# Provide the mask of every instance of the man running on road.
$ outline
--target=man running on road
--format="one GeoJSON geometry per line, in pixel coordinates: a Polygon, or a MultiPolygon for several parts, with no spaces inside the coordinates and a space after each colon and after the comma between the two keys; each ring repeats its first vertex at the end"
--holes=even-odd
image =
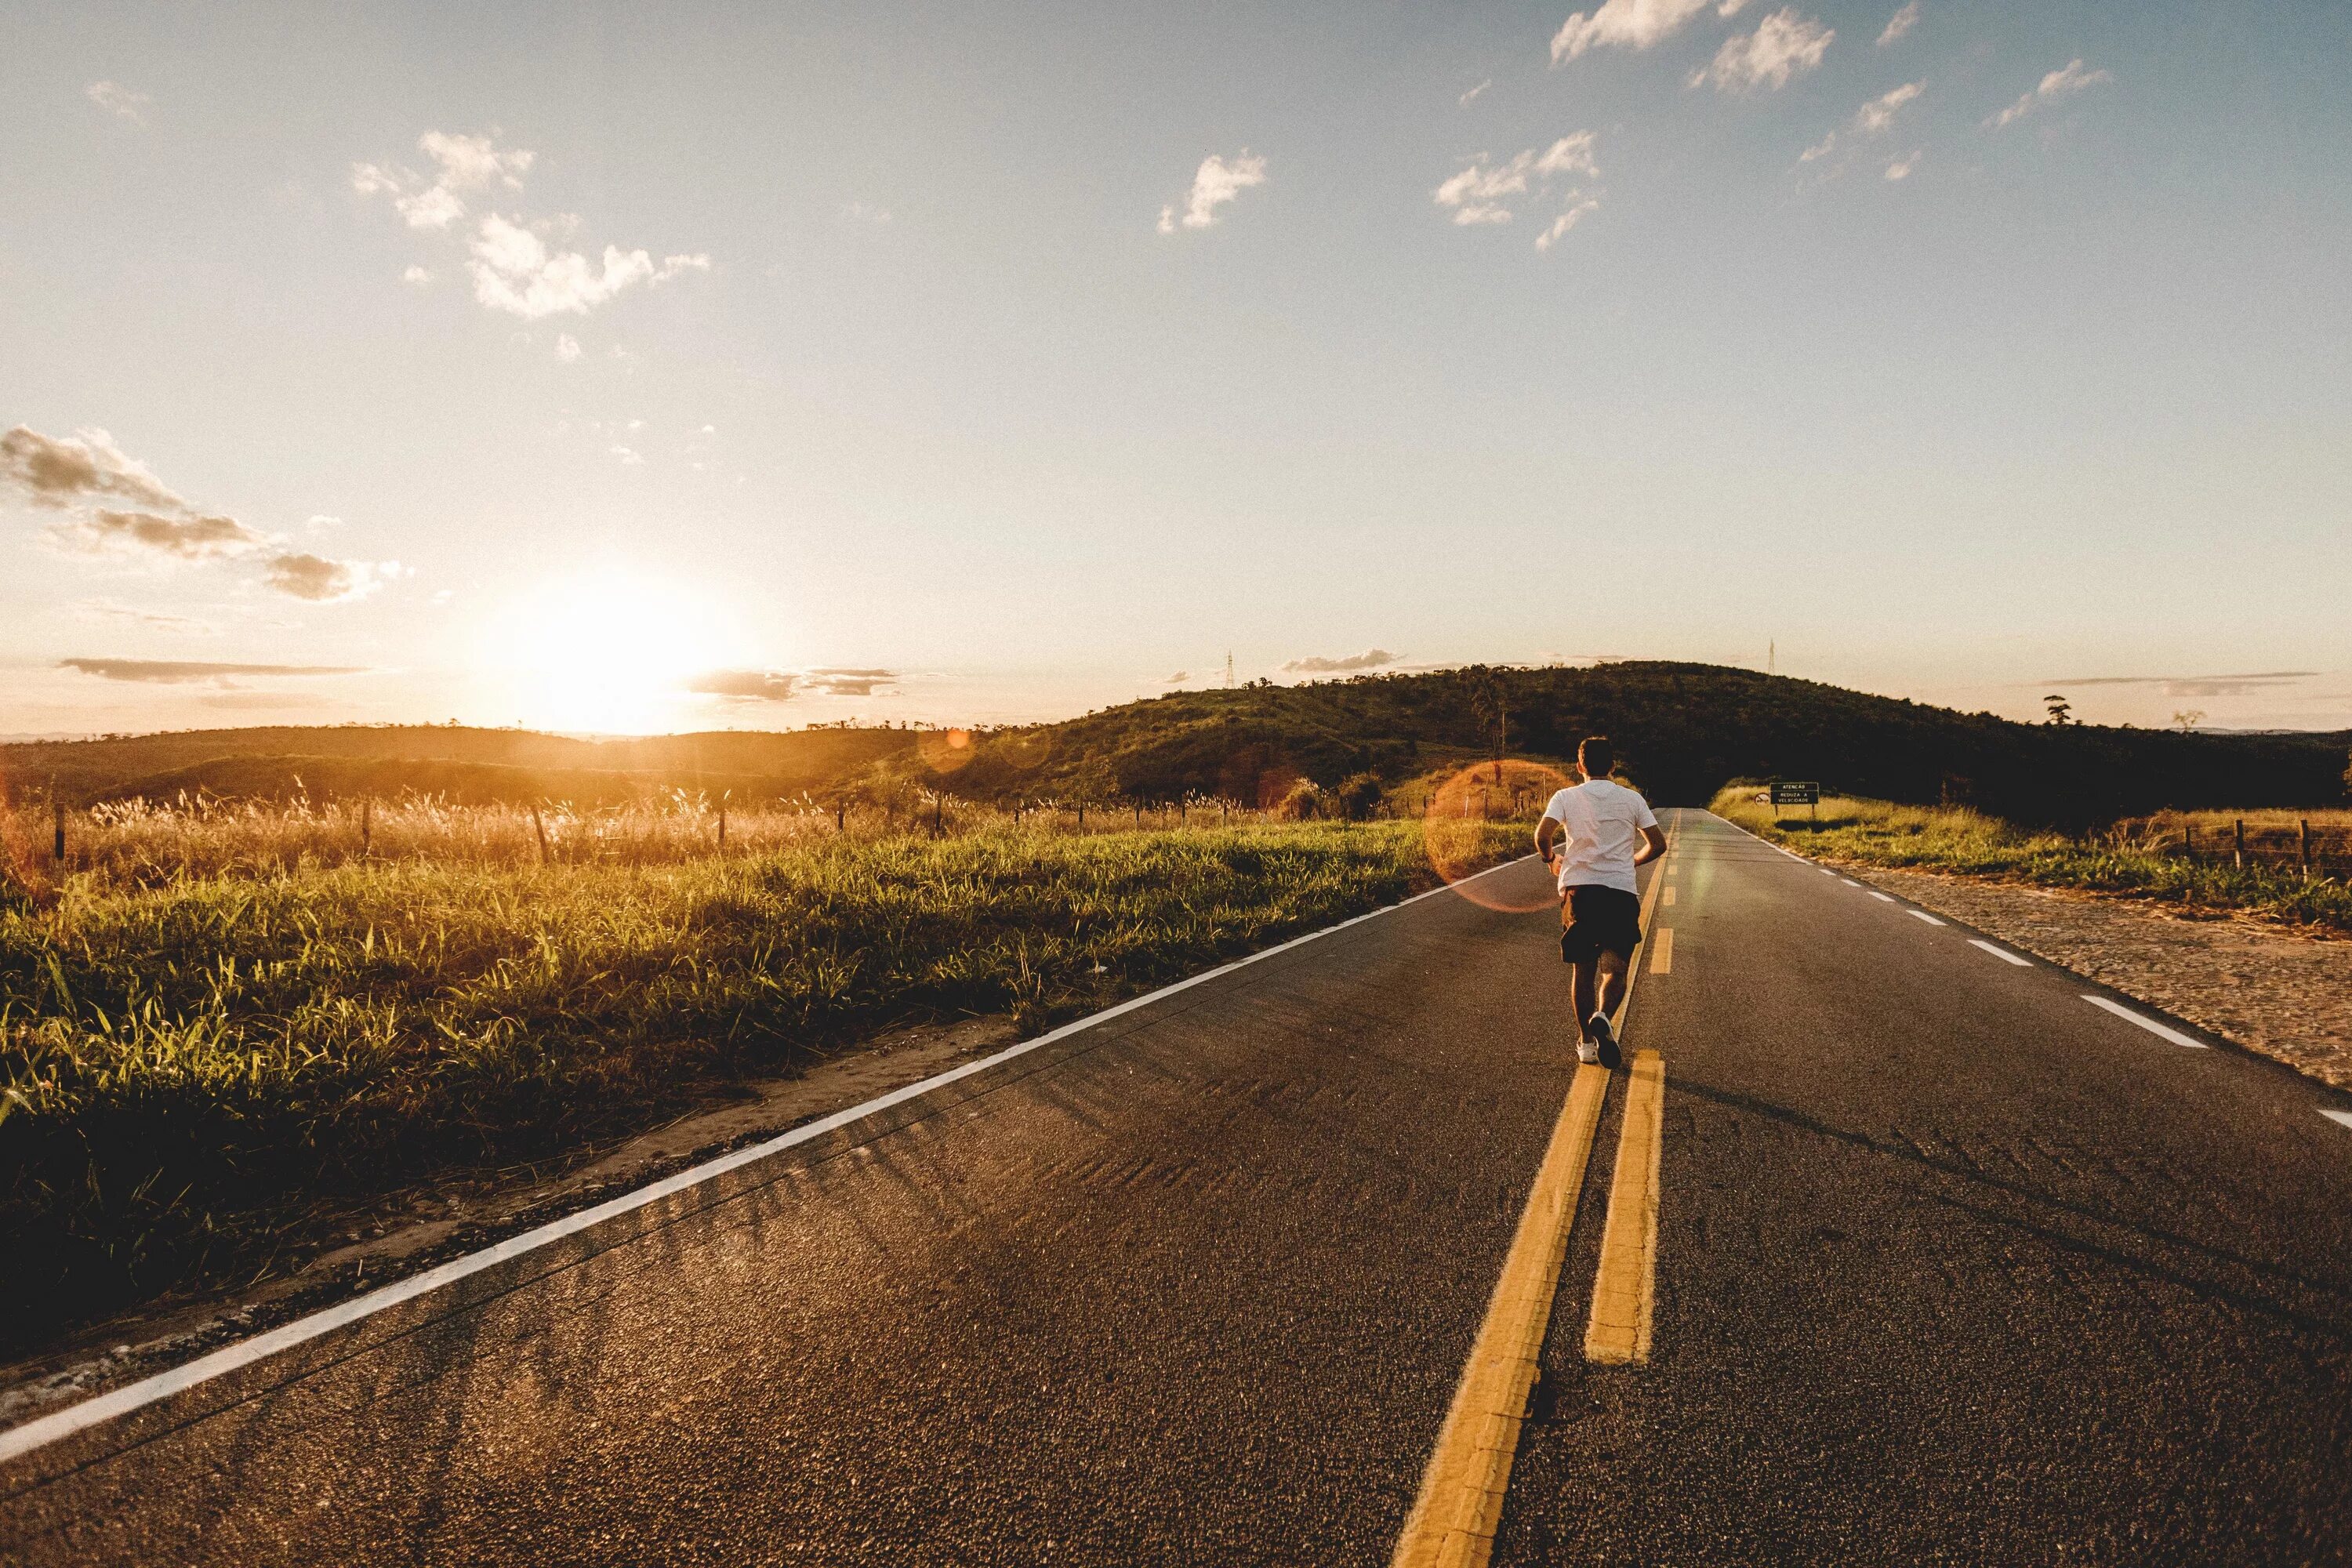
{"type": "Polygon", "coordinates": [[[1622,1061],[1610,1017],[1624,997],[1632,955],[1642,939],[1635,868],[1665,854],[1666,841],[1643,795],[1611,780],[1614,754],[1609,739],[1595,735],[1580,743],[1577,765],[1584,782],[1554,793],[1536,832],[1536,847],[1548,867],[1554,868],[1563,903],[1562,958],[1573,968],[1574,1003],[1580,1021],[1579,1060],[1614,1069],[1622,1061]]]}

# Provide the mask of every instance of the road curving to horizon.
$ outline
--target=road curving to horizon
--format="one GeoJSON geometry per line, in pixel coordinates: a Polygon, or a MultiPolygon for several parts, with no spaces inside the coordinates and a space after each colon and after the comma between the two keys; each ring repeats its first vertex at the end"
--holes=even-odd
{"type": "MultiPolygon", "coordinates": [[[[1665,868],[1647,874],[1654,931],[1625,1029],[1629,1052],[1654,1054],[1655,1093],[1611,1076],[1583,1152],[1560,1130],[1576,1073],[1552,916],[1428,897],[1150,998],[1010,1058],[0,1461],[0,1563],[1390,1563],[1415,1503],[1548,1155],[1584,1161],[1499,1516],[1465,1553],[1496,1562],[2327,1561],[2352,1521],[2352,1100],[1753,838],[1704,813],[1682,812],[1665,868]],[[1647,1293],[1632,1358],[1600,1352],[1594,1301],[1604,1239],[1647,1293]],[[1654,1162],[1653,1225],[1610,1222],[1644,1186],[1620,1157],[1654,1162]]],[[[1541,903],[1543,871],[1527,861],[1491,874],[1519,902],[1541,903]]]]}

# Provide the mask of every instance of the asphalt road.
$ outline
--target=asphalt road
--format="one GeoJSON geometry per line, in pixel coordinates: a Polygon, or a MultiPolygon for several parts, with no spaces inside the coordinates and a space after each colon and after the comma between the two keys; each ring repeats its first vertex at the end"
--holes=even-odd
{"type": "MultiPolygon", "coordinates": [[[[1384,1563],[1396,1543],[1573,1072],[1550,909],[1508,914],[1445,895],[1368,921],[1131,1012],[995,1070],[0,1466],[0,1562],[33,1563],[1384,1563]]],[[[1496,1544],[1496,1563],[2336,1563],[2352,1543],[2352,1130],[2321,1114],[2347,1100],[2231,1048],[2189,1049],[2089,1004],[2079,979],[1991,952],[1696,813],[1685,818],[1654,924],[1674,930],[1672,970],[1642,976],[1627,1038],[1666,1061],[1654,1340],[1648,1364],[1589,1366],[1583,1338],[1625,1089],[1610,1089],[1496,1544]]],[[[1526,863],[1480,885],[1538,903],[1543,873],[1526,863]]]]}

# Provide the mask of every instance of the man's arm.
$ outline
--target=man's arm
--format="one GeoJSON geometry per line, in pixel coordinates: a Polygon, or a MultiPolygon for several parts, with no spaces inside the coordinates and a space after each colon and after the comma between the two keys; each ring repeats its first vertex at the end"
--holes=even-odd
{"type": "Polygon", "coordinates": [[[1666,854],[1666,840],[1661,829],[1654,825],[1641,829],[1645,843],[1634,853],[1633,861],[1636,866],[1645,864],[1666,854]]]}
{"type": "Polygon", "coordinates": [[[1554,847],[1564,836],[1564,829],[1556,819],[1546,816],[1539,823],[1535,837],[1535,845],[1538,854],[1547,867],[1550,866],[1554,858],[1554,847]]]}

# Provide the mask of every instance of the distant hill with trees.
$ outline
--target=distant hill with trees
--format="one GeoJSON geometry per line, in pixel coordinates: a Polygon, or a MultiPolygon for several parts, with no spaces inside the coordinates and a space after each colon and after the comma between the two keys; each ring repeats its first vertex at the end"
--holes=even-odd
{"type": "Polygon", "coordinates": [[[1661,803],[1702,804],[1734,779],[1815,778],[1841,792],[1915,804],[1963,803],[2028,825],[2081,826],[2161,809],[2329,805],[2345,799],[2347,734],[2231,734],[2019,722],[1726,667],[1646,660],[1579,668],[1488,668],[1173,693],[1046,725],[971,732],[835,727],[602,740],[450,726],[357,726],[228,730],[0,747],[13,791],[48,789],[73,802],[193,792],[268,798],[425,791],[462,800],[611,800],[680,787],[748,797],[935,789],[972,799],[1154,802],[1208,796],[1270,805],[1303,778],[1327,787],[1365,773],[1392,783],[1499,753],[1560,762],[1588,732],[1612,735],[1624,772],[1661,803]]]}

